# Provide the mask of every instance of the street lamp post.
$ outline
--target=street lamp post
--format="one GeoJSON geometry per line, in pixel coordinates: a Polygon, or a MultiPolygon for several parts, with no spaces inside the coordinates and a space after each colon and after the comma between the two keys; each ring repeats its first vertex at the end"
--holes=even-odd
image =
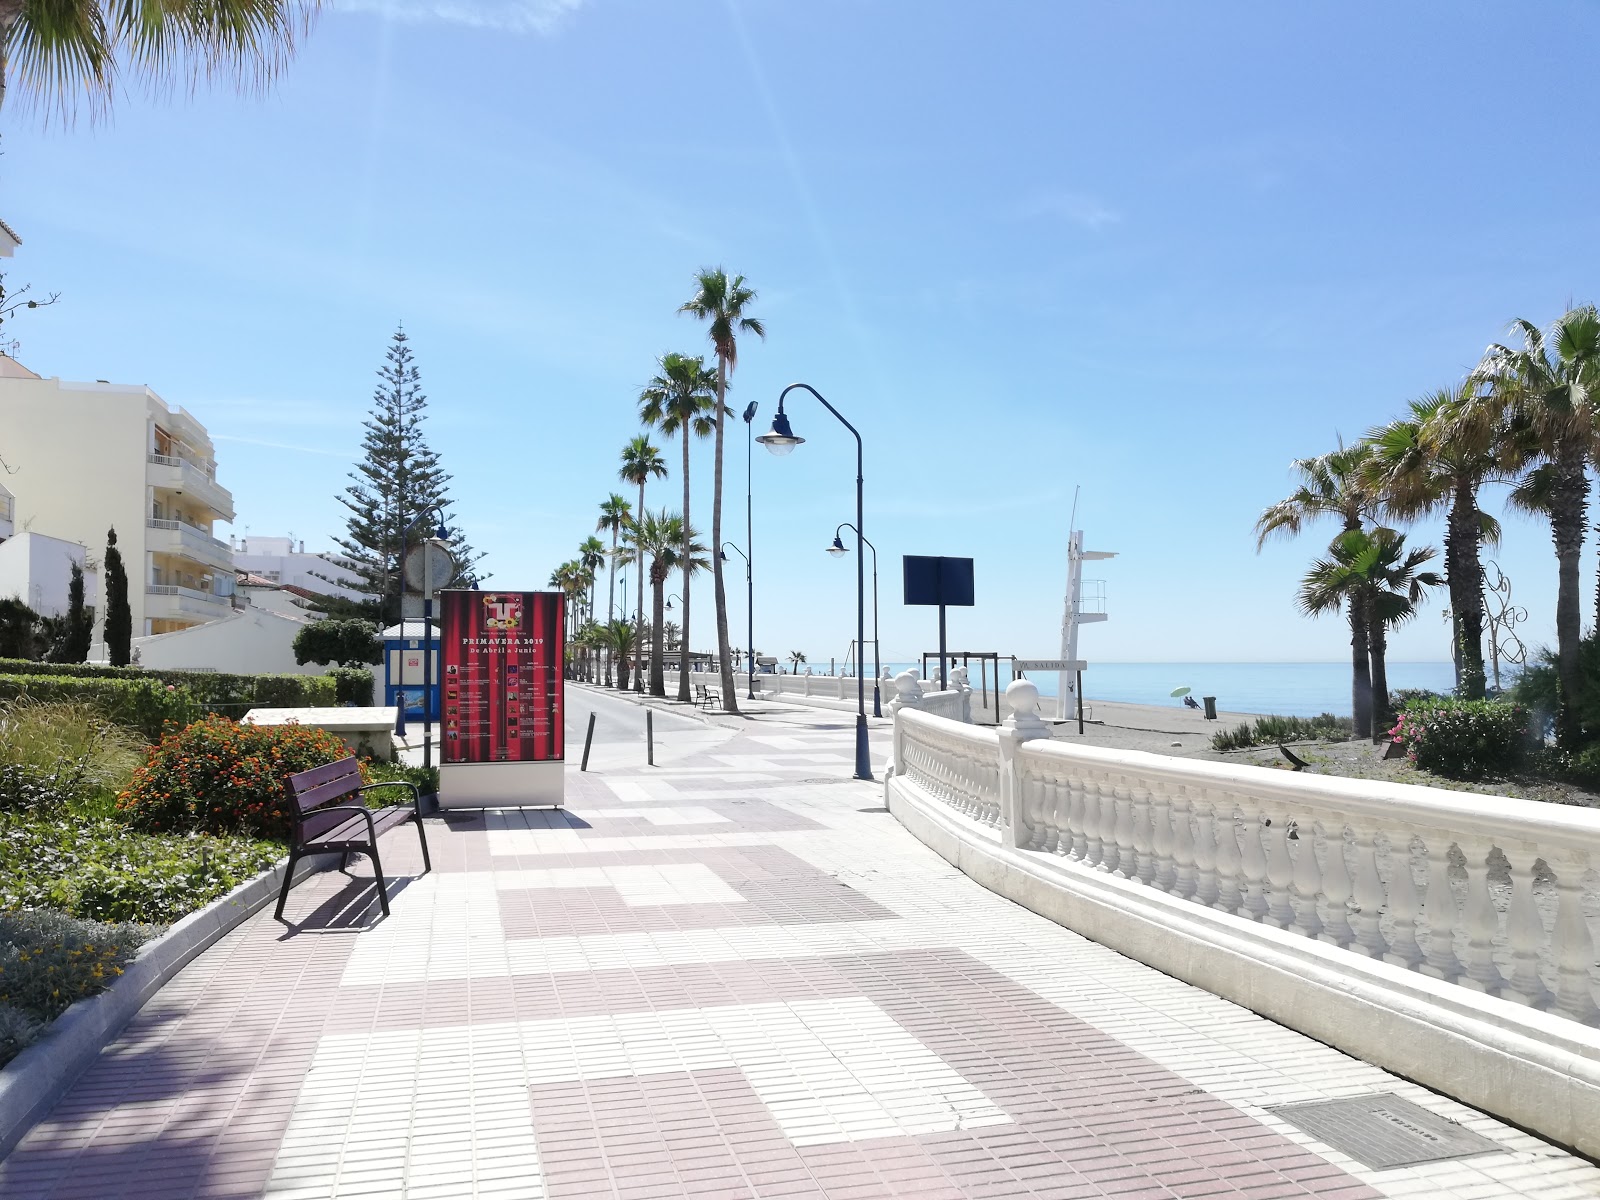
{"type": "MultiPolygon", "coordinates": [[[[424,683],[423,688],[424,742],[424,770],[432,768],[431,742],[432,720],[433,635],[432,624],[434,602],[431,577],[431,556],[424,552],[423,559],[424,578],[423,587],[424,631],[423,648],[424,683]]],[[[437,516],[438,522],[435,538],[441,543],[447,542],[449,534],[444,522],[442,506],[436,504],[423,507],[418,517],[437,516]]],[[[404,615],[402,610],[402,632],[404,623],[404,615]]]]}
{"type": "MultiPolygon", "coordinates": [[[[875,546],[863,536],[862,540],[872,552],[873,568],[874,665],[873,712],[874,718],[882,716],[880,694],[879,629],[878,568],[875,546]]],[[[832,543],[827,549],[828,553],[837,558],[848,552],[840,538],[840,531],[848,527],[859,534],[854,526],[847,522],[839,525],[832,543]]],[[[857,667],[858,673],[864,668],[858,657],[857,667]]]]}
{"type": "Polygon", "coordinates": [[[747,427],[747,549],[749,553],[746,557],[747,573],[747,609],[750,658],[748,664],[748,700],[756,700],[755,683],[756,669],[753,640],[753,567],[751,561],[753,554],[753,467],[753,419],[757,411],[757,402],[752,401],[743,412],[743,420],[747,427]]]}
{"type": "Polygon", "coordinates": [[[722,560],[726,562],[726,550],[731,548],[745,560],[746,566],[748,600],[747,605],[747,613],[748,620],[747,631],[748,636],[747,645],[749,661],[750,689],[749,699],[755,699],[754,687],[753,608],[748,607],[753,604],[753,588],[750,584],[751,568],[749,557],[734,543],[727,540],[719,551],[722,560]]]}
{"type": "MultiPolygon", "coordinates": [[[[788,394],[797,389],[803,389],[812,395],[853,434],[857,443],[856,504],[857,518],[854,528],[858,535],[857,588],[857,645],[865,645],[865,540],[863,532],[863,446],[859,431],[815,389],[805,383],[793,383],[781,391],[772,429],[757,438],[775,455],[784,456],[806,440],[793,433],[784,410],[784,401],[788,394]]],[[[856,725],[856,762],[855,779],[872,780],[866,716],[864,673],[858,670],[858,717],[856,725]]]]}

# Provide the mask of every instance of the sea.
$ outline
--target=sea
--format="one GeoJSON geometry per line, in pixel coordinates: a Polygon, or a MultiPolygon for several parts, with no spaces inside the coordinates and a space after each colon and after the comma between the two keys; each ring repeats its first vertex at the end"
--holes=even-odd
{"type": "MultiPolygon", "coordinates": [[[[1087,702],[1098,700],[1156,705],[1181,705],[1170,693],[1187,686],[1197,699],[1213,695],[1222,711],[1312,717],[1326,712],[1345,717],[1351,714],[1351,674],[1349,662],[1267,663],[1117,663],[1092,661],[1084,674],[1084,697],[1087,702]]],[[[1454,666],[1447,662],[1388,662],[1388,685],[1392,691],[1404,688],[1419,688],[1448,693],[1454,686],[1454,666]]],[[[1046,697],[1056,695],[1056,673],[1034,673],[1030,677],[1046,697]]],[[[1001,659],[1000,676],[1001,689],[1011,680],[1008,660],[1001,659]]],[[[977,661],[968,664],[972,686],[979,686],[977,661]]],[[[897,672],[919,663],[885,663],[897,672]]],[[[929,674],[937,675],[937,666],[930,663],[929,674]]]]}

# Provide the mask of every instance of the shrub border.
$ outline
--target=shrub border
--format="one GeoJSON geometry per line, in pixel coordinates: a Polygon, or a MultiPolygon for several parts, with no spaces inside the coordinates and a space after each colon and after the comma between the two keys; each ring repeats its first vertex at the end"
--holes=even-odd
{"type": "MultiPolygon", "coordinates": [[[[283,861],[171,925],[165,933],[140,947],[136,958],[106,991],[77,1001],[46,1027],[41,1037],[0,1070],[0,1160],[6,1157],[38,1121],[45,1117],[152,996],[195,957],[273,900],[283,880],[283,861]]],[[[296,881],[331,866],[331,860],[302,860],[295,872],[296,881]]]]}

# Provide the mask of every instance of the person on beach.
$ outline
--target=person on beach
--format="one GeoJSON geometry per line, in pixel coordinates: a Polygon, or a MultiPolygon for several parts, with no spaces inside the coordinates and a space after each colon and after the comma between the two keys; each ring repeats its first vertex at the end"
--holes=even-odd
{"type": "Polygon", "coordinates": [[[1192,709],[1199,709],[1201,706],[1192,695],[1185,695],[1183,698],[1184,705],[1192,709]]]}

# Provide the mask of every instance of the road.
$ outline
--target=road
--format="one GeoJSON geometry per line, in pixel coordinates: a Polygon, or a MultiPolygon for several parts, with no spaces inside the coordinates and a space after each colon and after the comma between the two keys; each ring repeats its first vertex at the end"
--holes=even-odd
{"type": "MultiPolygon", "coordinates": [[[[597,716],[590,761],[593,769],[643,766],[646,759],[646,708],[608,694],[604,689],[569,685],[566,690],[566,752],[568,764],[575,766],[581,762],[589,713],[597,716]]],[[[657,709],[654,714],[655,762],[659,765],[699,753],[731,740],[735,731],[708,725],[699,719],[670,710],[657,709]]]]}

